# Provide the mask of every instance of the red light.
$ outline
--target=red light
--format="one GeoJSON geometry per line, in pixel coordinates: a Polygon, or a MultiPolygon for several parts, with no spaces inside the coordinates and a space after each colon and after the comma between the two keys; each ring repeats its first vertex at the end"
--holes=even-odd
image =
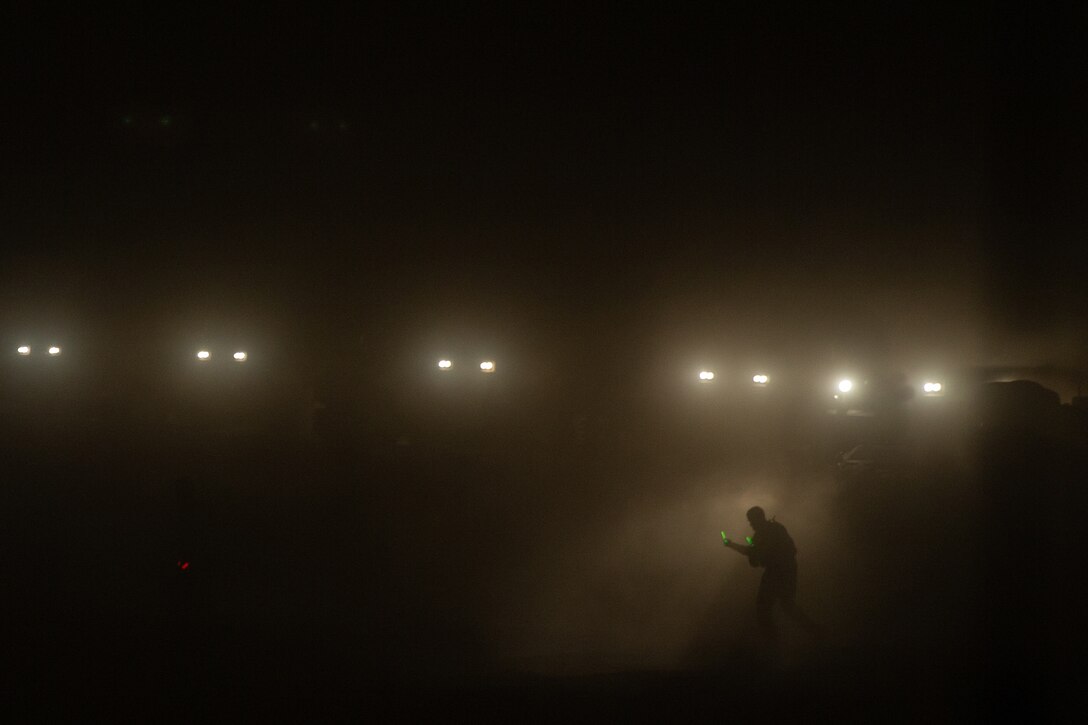
{"type": "Polygon", "coordinates": [[[190,562],[186,561],[178,561],[177,564],[178,568],[183,571],[188,569],[190,565],[190,562]]]}

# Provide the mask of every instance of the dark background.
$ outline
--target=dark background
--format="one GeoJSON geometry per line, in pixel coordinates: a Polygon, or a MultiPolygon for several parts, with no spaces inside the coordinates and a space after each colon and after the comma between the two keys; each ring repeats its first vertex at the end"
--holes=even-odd
{"type": "Polygon", "coordinates": [[[1083,288],[1075,277],[1084,263],[1078,190],[1083,177],[1083,52],[1076,40],[1084,18],[1078,9],[1006,12],[982,4],[943,8],[758,8],[726,4],[665,10],[549,5],[534,9],[460,3],[444,10],[406,4],[203,8],[192,3],[6,11],[4,152],[5,284],[11,302],[124,325],[134,307],[170,326],[175,305],[226,307],[315,330],[315,318],[329,321],[316,335],[356,341],[349,314],[404,328],[404,316],[477,318],[481,308],[507,308],[545,328],[600,316],[619,332],[650,339],[686,319],[699,342],[731,323],[748,339],[840,338],[860,347],[903,347],[971,356],[971,363],[1083,362],[1083,288]]]}
{"type": "Polygon", "coordinates": [[[708,703],[730,681],[753,713],[766,696],[805,709],[895,702],[918,662],[933,664],[946,635],[974,653],[933,686],[967,709],[1000,712],[1023,672],[984,665],[1003,658],[1036,664],[1040,680],[1018,702],[1027,708],[1064,697],[1048,677],[1079,650],[1026,630],[1027,617],[988,602],[1071,584],[1050,568],[1041,589],[1002,590],[995,571],[1033,566],[1029,559],[998,563],[985,547],[995,524],[1026,540],[1060,509],[1050,550],[1068,551],[1079,500],[1069,487],[1083,469],[1083,433],[1070,405],[1086,386],[1084,159],[1085,8],[1006,9],[982,3],[892,7],[738,4],[666,6],[449,4],[210,5],[171,3],[4,7],[0,134],[0,333],[4,346],[63,344],[62,357],[7,360],[3,379],[8,559],[19,573],[9,590],[28,692],[68,691],[47,701],[77,711],[88,698],[116,706],[119,681],[145,693],[139,712],[156,713],[188,686],[207,709],[278,691],[306,717],[331,703],[355,713],[392,681],[409,700],[535,703],[560,692],[570,702],[638,703],[637,692],[708,703]],[[724,565],[701,548],[756,502],[783,513],[808,560],[815,613],[842,625],[832,650],[800,648],[792,669],[767,668],[735,683],[724,664],[756,657],[750,617],[756,573],[726,568],[739,594],[717,592],[724,565]],[[903,439],[904,430],[938,432],[957,465],[925,489],[843,500],[828,476],[834,456],[863,438],[903,439]],[[976,432],[979,409],[967,383],[1033,378],[1058,393],[1067,426],[1015,428],[1010,446],[976,432]],[[953,381],[945,408],[886,407],[869,423],[827,417],[829,386],[839,373],[913,384],[925,374],[953,381]],[[939,523],[964,549],[924,548],[924,569],[889,531],[914,531],[915,520],[939,523]],[[956,614],[910,625],[901,590],[947,595],[956,614]],[[192,363],[200,346],[250,351],[245,367],[192,363]],[[748,369],[771,369],[778,397],[751,398],[748,369]],[[704,365],[720,371],[721,387],[687,385],[704,365]],[[198,564],[181,580],[173,565],[182,550],[198,564]],[[865,683],[856,679],[888,659],[902,663],[865,683]],[[489,379],[468,374],[485,357],[499,364],[489,379]],[[444,378],[432,366],[447,354],[459,365],[444,378]],[[1009,653],[984,648],[1012,630],[1009,653]],[[857,572],[899,570],[900,583],[857,572]],[[1033,477],[1037,500],[1017,493],[1033,477]]]}

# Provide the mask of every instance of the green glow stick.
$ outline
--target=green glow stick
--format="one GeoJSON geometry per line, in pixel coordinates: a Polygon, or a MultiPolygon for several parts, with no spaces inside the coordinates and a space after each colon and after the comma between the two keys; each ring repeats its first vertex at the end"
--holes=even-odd
{"type": "Polygon", "coordinates": [[[729,540],[726,535],[724,531],[722,531],[721,534],[723,542],[723,544],[728,544],[729,540]]]}
{"type": "Polygon", "coordinates": [[[749,546],[752,546],[753,544],[752,537],[750,536],[745,536],[746,540],[749,546]]]}

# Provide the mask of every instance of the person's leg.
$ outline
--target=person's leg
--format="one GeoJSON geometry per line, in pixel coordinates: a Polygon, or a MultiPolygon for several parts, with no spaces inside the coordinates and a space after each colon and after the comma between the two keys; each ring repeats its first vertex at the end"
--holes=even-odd
{"type": "Polygon", "coordinates": [[[780,598],[783,611],[808,634],[816,639],[820,639],[822,635],[822,628],[805,614],[796,604],[795,600],[796,590],[796,575],[783,582],[780,598]]]}
{"type": "Polygon", "coordinates": [[[777,643],[777,630],[774,623],[773,610],[775,601],[778,596],[774,582],[764,574],[762,578],[757,596],[756,611],[757,621],[761,635],[766,642],[777,643]]]}

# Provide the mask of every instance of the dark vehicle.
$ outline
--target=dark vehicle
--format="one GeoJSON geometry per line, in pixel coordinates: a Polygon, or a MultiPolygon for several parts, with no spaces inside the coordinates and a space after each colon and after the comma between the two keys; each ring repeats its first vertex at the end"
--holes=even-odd
{"type": "Polygon", "coordinates": [[[836,465],[836,480],[842,484],[859,483],[897,482],[917,478],[920,473],[916,460],[908,449],[896,446],[872,444],[859,444],[839,456],[836,465]]]}
{"type": "Polygon", "coordinates": [[[985,383],[976,389],[973,396],[973,408],[977,429],[986,432],[996,431],[1037,432],[1045,430],[1055,423],[1061,407],[1060,397],[1058,393],[1030,380],[1013,380],[1015,381],[985,383]]]}

